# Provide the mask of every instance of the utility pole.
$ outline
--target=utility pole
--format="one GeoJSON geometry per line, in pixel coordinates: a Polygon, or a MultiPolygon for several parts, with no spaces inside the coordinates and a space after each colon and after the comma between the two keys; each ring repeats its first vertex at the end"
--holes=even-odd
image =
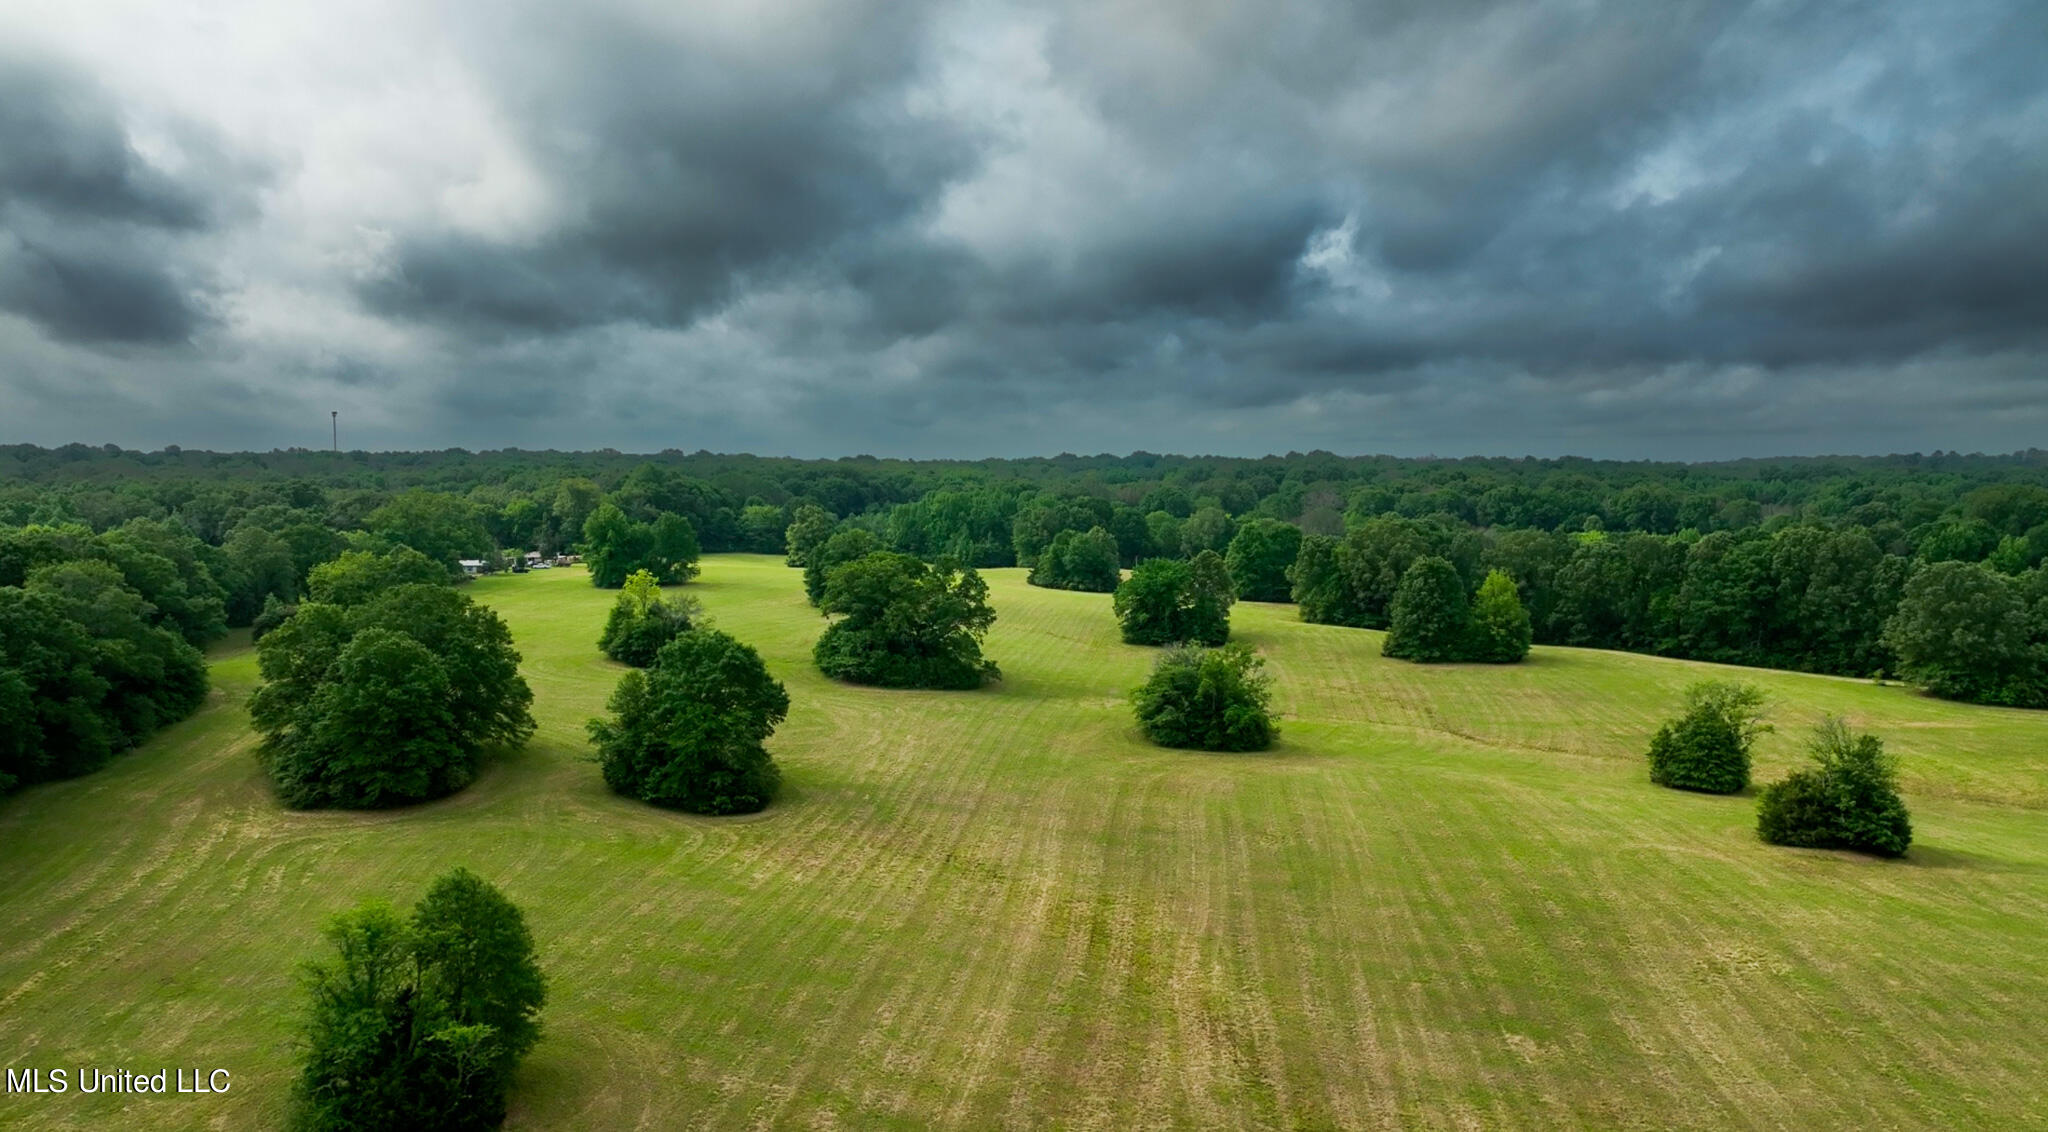
{"type": "Polygon", "coordinates": [[[338,454],[338,411],[331,411],[332,443],[334,452],[338,454]]]}

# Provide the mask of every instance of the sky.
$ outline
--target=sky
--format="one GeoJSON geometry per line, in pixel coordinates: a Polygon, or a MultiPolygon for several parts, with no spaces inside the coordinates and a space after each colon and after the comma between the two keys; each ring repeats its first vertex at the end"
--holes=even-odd
{"type": "Polygon", "coordinates": [[[1491,454],[1703,459],[1780,454],[2019,450],[2048,439],[2048,6],[2034,0],[1705,3],[1312,0],[928,4],[903,0],[293,3],[0,2],[0,441],[248,449],[326,445],[338,411],[344,447],[705,449],[805,456],[984,457],[1082,452],[1491,454]]]}

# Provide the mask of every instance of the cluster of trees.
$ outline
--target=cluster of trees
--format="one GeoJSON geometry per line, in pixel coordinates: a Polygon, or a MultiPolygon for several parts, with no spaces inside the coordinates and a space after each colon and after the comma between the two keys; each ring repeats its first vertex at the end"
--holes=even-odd
{"type": "MultiPolygon", "coordinates": [[[[1814,764],[1765,787],[1758,797],[1757,817],[1759,838],[1769,843],[1799,847],[1849,849],[1885,856],[1902,856],[1911,842],[1910,819],[1898,789],[1896,765],[1876,736],[1853,732],[1840,718],[1826,717],[1816,727],[1807,747],[1814,764]]],[[[1764,694],[1754,686],[1730,681],[1701,681],[1686,688],[1684,710],[1653,734],[1648,754],[1652,782],[1676,789],[1722,794],[1737,794],[1750,786],[1753,743],[1766,731],[1764,694]]]]}
{"type": "Polygon", "coordinates": [[[1211,648],[1198,645],[1175,645],[1160,656],[1146,682],[1130,694],[1139,727],[1152,742],[1168,747],[1237,752],[1267,749],[1278,733],[1270,708],[1270,678],[1263,672],[1263,660],[1242,644],[1211,648]]]}
{"type": "Polygon", "coordinates": [[[692,628],[701,615],[699,607],[687,597],[662,595],[657,577],[645,570],[638,570],[627,577],[620,594],[609,613],[599,641],[600,650],[611,659],[638,668],[648,668],[665,645],[692,628]]]}
{"type": "Polygon", "coordinates": [[[486,1129],[501,1125],[515,1068],[538,1040],[547,987],[523,913],[493,886],[461,867],[438,878],[406,917],[383,901],[371,900],[333,919],[324,930],[336,953],[308,965],[302,976],[306,1005],[301,1031],[303,1055],[290,1113],[291,1127],[312,1132],[354,1132],[365,1129],[486,1129]]]}
{"type": "Polygon", "coordinates": [[[225,591],[214,578],[199,540],[168,524],[152,520],[133,520],[100,535],[78,526],[0,529],[0,794],[23,785],[87,774],[160,728],[190,714],[204,699],[208,684],[201,648],[225,633],[225,591]]]}
{"type": "MultiPolygon", "coordinates": [[[[325,596],[352,599],[334,602],[308,601],[257,645],[262,684],[250,701],[251,719],[262,738],[261,757],[281,799],[293,807],[371,808],[440,797],[472,781],[483,749],[522,742],[534,731],[530,690],[518,672],[519,655],[498,615],[444,584],[415,582],[368,591],[338,585],[325,596]]],[[[348,563],[349,571],[376,572],[373,561],[348,563]]]]}
{"type": "Polygon", "coordinates": [[[977,571],[944,557],[933,564],[903,553],[878,551],[832,569],[827,575],[820,607],[823,613],[836,616],[814,647],[814,661],[825,675],[852,683],[898,688],[971,689],[1000,678],[999,666],[982,656],[981,643],[995,619],[985,582],[977,571]]]}
{"type": "Polygon", "coordinates": [[[763,744],[789,712],[786,688],[769,674],[755,649],[722,632],[701,627],[684,631],[662,646],[646,670],[625,673],[608,702],[609,718],[591,720],[588,726],[605,781],[615,792],[660,806],[713,815],[754,812],[767,807],[780,785],[780,772],[763,744]]]}
{"type": "Polygon", "coordinates": [[[581,547],[592,584],[602,588],[619,588],[634,572],[647,571],[660,584],[684,583],[697,574],[701,550],[695,529],[687,518],[673,512],[660,512],[647,521],[635,520],[614,503],[606,502],[595,509],[583,525],[581,547]]]}
{"type": "Polygon", "coordinates": [[[1116,539],[1100,526],[1083,533],[1066,530],[1060,531],[1038,556],[1027,577],[1029,584],[1052,588],[1102,593],[1114,592],[1121,581],[1121,554],[1116,539]]]}
{"type": "Polygon", "coordinates": [[[1532,638],[1531,621],[1512,580],[1504,571],[1491,570],[1468,601],[1463,579],[1447,559],[1431,556],[1418,559],[1403,575],[1392,606],[1391,626],[1383,642],[1383,655],[1425,663],[1453,662],[1516,663],[1527,657],[1532,638]]]}
{"type": "Polygon", "coordinates": [[[1124,642],[1142,645],[1165,645],[1187,643],[1210,646],[1224,645],[1229,635],[1229,611],[1236,597],[1224,559],[1213,550],[1204,550],[1191,561],[1161,558],[1145,560],[1114,591],[1113,606],[1124,642]]]}

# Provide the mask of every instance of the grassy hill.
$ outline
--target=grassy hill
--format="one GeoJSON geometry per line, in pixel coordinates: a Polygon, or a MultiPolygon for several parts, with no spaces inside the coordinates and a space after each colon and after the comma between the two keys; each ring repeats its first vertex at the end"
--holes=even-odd
{"type": "Polygon", "coordinates": [[[807,662],[821,622],[777,559],[713,557],[694,592],[719,626],[758,647],[792,694],[791,719],[770,743],[787,781],[779,804],[750,819],[702,819],[653,810],[605,792],[581,732],[620,673],[593,645],[611,598],[571,570],[486,579],[471,589],[511,623],[535,692],[539,734],[455,799],[372,815],[284,812],[266,792],[241,706],[256,677],[247,647],[220,649],[209,707],[100,774],[0,802],[0,1050],[8,1066],[230,1069],[233,1091],[215,1097],[0,1096],[0,1127],[276,1127],[291,1078],[296,964],[319,953],[321,919],[375,893],[408,904],[439,870],[468,863],[526,908],[553,984],[544,1040],[520,1071],[511,1128],[825,1127],[2012,1127],[2048,1124],[2048,715],[1959,706],[1849,680],[1759,672],[1780,731],[1762,740],[1760,779],[1794,766],[1804,727],[1822,711],[1845,712],[1900,754],[1917,842],[1903,862],[1770,848],[1753,837],[1753,799],[1684,795],[1650,786],[1641,756],[1649,732],[1708,665],[1540,647],[1522,667],[1417,667],[1379,657],[1379,633],[1299,624],[1291,607],[1240,605],[1234,625],[1269,658],[1285,719],[1276,751],[1235,757],[1158,750],[1141,741],[1123,698],[1153,654],[1118,643],[1107,596],[1033,590],[1016,570],[989,574],[999,621],[987,645],[1007,679],[980,693],[890,693],[828,684],[807,662]]]}

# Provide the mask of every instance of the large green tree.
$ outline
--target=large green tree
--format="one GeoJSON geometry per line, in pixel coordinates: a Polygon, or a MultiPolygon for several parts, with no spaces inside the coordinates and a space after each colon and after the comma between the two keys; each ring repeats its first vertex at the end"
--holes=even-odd
{"type": "Polygon", "coordinates": [[[1384,639],[1382,651],[1387,656],[1422,662],[1440,662],[1464,659],[1468,645],[1469,613],[1464,583],[1448,560],[1433,555],[1417,559],[1404,573],[1393,603],[1391,627],[1384,639]]]}
{"type": "Polygon", "coordinates": [[[1030,584],[1044,587],[1102,593],[1113,592],[1120,580],[1121,551],[1114,536],[1099,525],[1083,533],[1067,530],[1059,532],[1039,555],[1027,578],[1030,584]]]}
{"type": "Polygon", "coordinates": [[[1233,600],[1231,585],[1221,557],[1207,550],[1193,562],[1155,557],[1139,564],[1117,588],[1112,602],[1124,642],[1143,645],[1194,643],[1214,646],[1223,644],[1229,633],[1228,611],[1233,600]]]}
{"type": "Polygon", "coordinates": [[[369,529],[392,545],[405,545],[422,553],[453,574],[460,559],[480,557],[492,548],[491,539],[473,505],[459,496],[416,489],[398,495],[368,515],[369,529]]]}
{"type": "Polygon", "coordinates": [[[1159,657],[1148,680],[1131,694],[1138,723],[1149,739],[1163,746],[1218,751],[1250,751],[1268,748],[1278,732],[1270,711],[1270,681],[1263,671],[1263,661],[1243,645],[1228,645],[1216,648],[1182,645],[1170,648],[1159,657]]]}
{"type": "Polygon", "coordinates": [[[1489,572],[1473,599],[1470,612],[1468,640],[1461,659],[1493,663],[1516,663],[1527,657],[1532,639],[1531,617],[1522,604],[1514,580],[1504,571],[1494,570],[1489,572]]]}
{"type": "Polygon", "coordinates": [[[814,649],[814,659],[825,675],[853,683],[895,687],[971,689],[1001,676],[998,667],[981,655],[981,641],[996,618],[987,600],[987,585],[978,573],[945,557],[931,565],[909,555],[880,550],[830,571],[820,609],[839,618],[821,635],[814,649]]]}
{"type": "Polygon", "coordinates": [[[646,570],[664,585],[686,582],[697,575],[700,547],[691,521],[674,512],[660,512],[651,521],[635,521],[614,503],[606,502],[593,511],[583,528],[582,551],[593,585],[603,588],[619,588],[634,571],[646,570]]]}
{"type": "Polygon", "coordinates": [[[815,504],[803,504],[796,509],[785,533],[786,563],[793,567],[806,567],[809,563],[811,552],[831,537],[836,527],[836,519],[828,510],[815,504]]]}
{"type": "Polygon", "coordinates": [[[606,783],[616,792],[651,803],[697,813],[724,814],[758,811],[768,805],[780,784],[779,771],[762,744],[787,714],[789,703],[784,685],[770,676],[756,651],[726,634],[707,628],[684,633],[662,648],[649,669],[624,675],[609,702],[610,718],[591,721],[589,727],[606,783]]]}
{"type": "Polygon", "coordinates": [[[1974,702],[2026,707],[2048,707],[2048,655],[2044,655],[2042,626],[2016,583],[1979,564],[1945,560],[1922,569],[1906,583],[1898,608],[1884,629],[1883,640],[1897,656],[1900,672],[1937,696],[1974,702]]]}
{"type": "Polygon", "coordinates": [[[1226,562],[1238,599],[1268,602],[1290,601],[1289,571],[1294,564],[1303,540],[1300,527],[1273,519],[1259,518],[1242,523],[1229,545],[1226,562]]]}

